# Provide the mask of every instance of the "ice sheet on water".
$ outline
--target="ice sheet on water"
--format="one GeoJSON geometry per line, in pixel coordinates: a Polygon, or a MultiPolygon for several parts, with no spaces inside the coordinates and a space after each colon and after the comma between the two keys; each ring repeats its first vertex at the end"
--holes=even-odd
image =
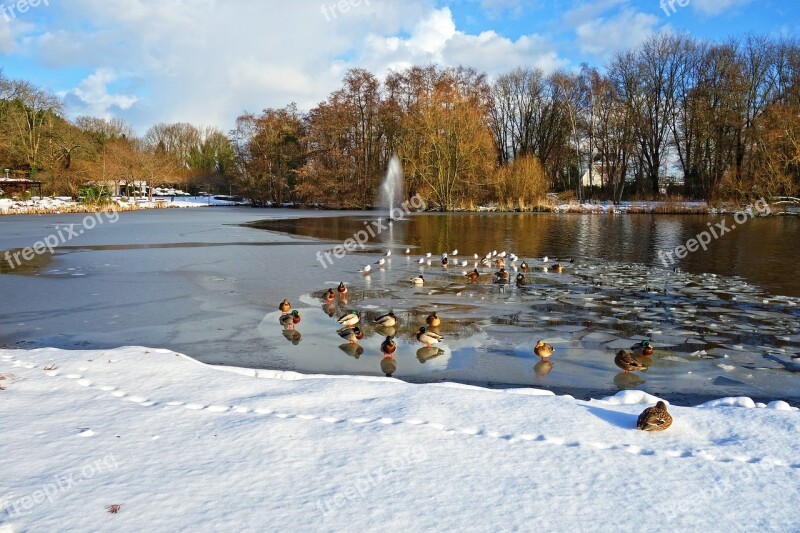
{"type": "MultiPolygon", "coordinates": [[[[365,263],[363,254],[341,276],[350,288],[349,303],[335,302],[335,318],[351,307],[365,312],[367,321],[391,309],[402,316],[399,334],[404,354],[399,355],[398,377],[412,367],[417,378],[434,380],[443,370],[451,380],[565,387],[581,386],[598,390],[614,390],[614,352],[650,339],[657,350],[638,387],[649,392],[725,394],[725,386],[712,385],[721,372],[715,361],[729,354],[724,363],[738,370],[763,367],[752,381],[759,393],[777,398],[787,391],[797,396],[795,380],[790,353],[800,351],[800,313],[794,305],[797,299],[771,296],[735,278],[675,274],[664,270],[581,258],[564,276],[540,271],[527,273],[528,283],[523,287],[490,283],[493,268],[478,268],[486,273],[479,283],[465,283],[460,269],[445,271],[435,263],[430,268],[396,260],[367,278],[355,272],[365,263]],[[447,354],[422,363],[414,356],[419,345],[414,336],[430,311],[438,310],[448,328],[442,345],[447,354]],[[552,370],[536,373],[533,346],[541,338],[556,346],[552,370]],[[421,288],[411,286],[407,279],[422,272],[427,283],[421,288]],[[762,358],[770,354],[782,354],[782,364],[762,358]]],[[[310,358],[298,356],[297,351],[319,351],[315,370],[322,372],[379,373],[379,336],[369,324],[363,353],[358,360],[344,357],[338,347],[340,339],[329,330],[332,318],[305,315],[298,329],[304,333],[298,346],[293,346],[282,337],[276,320],[270,321],[263,334],[287,352],[280,357],[294,365],[305,366],[310,358]]],[[[302,306],[318,310],[322,304],[318,293],[302,299],[302,306]]],[[[530,266],[539,264],[524,257],[530,266]]]]}

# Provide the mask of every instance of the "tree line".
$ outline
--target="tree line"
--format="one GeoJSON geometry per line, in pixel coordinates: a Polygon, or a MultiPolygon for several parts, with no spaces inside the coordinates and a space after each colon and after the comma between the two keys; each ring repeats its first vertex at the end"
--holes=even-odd
{"type": "Polygon", "coordinates": [[[232,136],[243,186],[251,196],[271,201],[295,200],[344,207],[372,205],[390,157],[397,152],[403,161],[408,194],[418,193],[442,209],[492,202],[523,208],[540,201],[548,190],[585,200],[621,200],[626,197],[662,198],[665,190],[683,197],[710,200],[796,195],[800,189],[800,53],[797,42],[750,35],[714,44],[683,35],[658,34],[637,48],[617,53],[603,69],[583,65],[579,71],[562,71],[548,74],[537,68],[518,68],[493,80],[469,67],[414,66],[379,79],[365,69],[348,70],[341,87],[308,113],[300,113],[295,105],[240,116],[232,136]]]}
{"type": "Polygon", "coordinates": [[[24,82],[0,78],[0,155],[15,171],[41,177],[50,191],[73,194],[88,181],[145,179],[152,184],[228,182],[257,205],[291,202],[358,209],[375,204],[380,184],[394,153],[403,161],[407,195],[420,194],[430,205],[446,210],[492,203],[525,210],[541,203],[548,192],[582,200],[660,199],[668,194],[711,201],[799,195],[800,189],[800,47],[796,41],[752,35],[711,43],[684,35],[662,34],[651,37],[639,47],[617,53],[602,69],[582,64],[581,69],[548,74],[539,69],[521,67],[492,79],[470,67],[413,66],[379,78],[365,69],[347,70],[340,87],[307,113],[294,104],[241,115],[230,133],[184,124],[158,124],[138,139],[124,122],[87,117],[66,121],[58,99],[24,82]]]}
{"type": "Polygon", "coordinates": [[[150,187],[196,185],[201,187],[230,178],[235,173],[234,154],[228,135],[218,129],[209,127],[200,128],[184,123],[153,125],[142,137],[137,137],[130,125],[121,120],[82,116],[71,121],[66,118],[62,102],[56,97],[26,81],[10,79],[0,74],[0,159],[9,171],[9,177],[26,178],[42,182],[44,194],[78,196],[86,186],[125,188],[130,193],[139,192],[130,188],[145,180],[150,187]]]}

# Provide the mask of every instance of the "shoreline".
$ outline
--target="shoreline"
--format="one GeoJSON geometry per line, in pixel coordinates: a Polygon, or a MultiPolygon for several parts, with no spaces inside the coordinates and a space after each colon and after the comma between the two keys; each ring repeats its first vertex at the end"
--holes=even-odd
{"type": "MultiPolygon", "coordinates": [[[[734,204],[723,204],[712,206],[705,202],[695,202],[629,201],[616,204],[610,202],[592,203],[571,203],[547,205],[539,205],[529,208],[514,208],[495,206],[481,206],[466,208],[458,208],[452,211],[426,210],[418,213],[433,214],[492,213],[513,214],[597,214],[620,215],[706,215],[717,216],[731,214],[752,208],[752,206],[738,206],[734,204]]],[[[13,201],[0,199],[0,216],[31,215],[88,214],[109,210],[109,206],[114,205],[115,210],[128,212],[158,209],[177,209],[207,207],[250,207],[255,210],[284,209],[292,209],[297,211],[364,212],[378,211],[382,208],[372,206],[360,209],[327,207],[318,205],[289,204],[254,207],[248,203],[216,200],[212,203],[196,200],[203,197],[192,197],[191,200],[172,200],[166,199],[142,200],[137,203],[132,203],[116,201],[104,206],[89,206],[56,199],[56,206],[51,202],[29,205],[31,201],[13,201]]],[[[778,202],[774,204],[768,204],[769,213],[755,213],[759,219],[774,216],[800,216],[800,205],[789,202],[778,202]]]]}

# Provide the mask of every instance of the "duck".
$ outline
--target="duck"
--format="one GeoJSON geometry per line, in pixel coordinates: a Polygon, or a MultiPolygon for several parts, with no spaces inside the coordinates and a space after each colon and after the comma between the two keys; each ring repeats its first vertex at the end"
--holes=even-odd
{"type": "Polygon", "coordinates": [[[654,349],[651,343],[644,339],[641,343],[634,345],[631,349],[638,355],[649,357],[654,353],[654,349]]]}
{"type": "Polygon", "coordinates": [[[429,347],[433,344],[439,343],[444,337],[436,333],[429,331],[427,331],[425,327],[421,327],[418,332],[416,336],[417,340],[429,347]]]}
{"type": "Polygon", "coordinates": [[[480,276],[480,275],[477,269],[474,269],[473,271],[466,274],[464,275],[472,282],[477,281],[480,276]]]}
{"type": "Polygon", "coordinates": [[[286,314],[287,313],[291,310],[291,306],[290,302],[286,299],[284,299],[279,305],[279,309],[282,313],[286,314]]]}
{"type": "Polygon", "coordinates": [[[340,296],[344,295],[346,294],[348,290],[344,283],[342,282],[340,282],[337,289],[340,296]]]}
{"type": "Polygon", "coordinates": [[[337,332],[340,337],[345,340],[350,344],[356,344],[358,341],[363,339],[365,335],[360,328],[357,326],[352,329],[348,327],[342,328],[339,330],[337,332]]]}
{"type": "Polygon", "coordinates": [[[346,327],[351,328],[357,324],[360,320],[360,315],[358,311],[351,310],[348,314],[343,315],[336,321],[346,327]]]}
{"type": "Polygon", "coordinates": [[[519,267],[522,272],[526,272],[529,270],[529,266],[528,265],[524,260],[519,267]]]}
{"type": "Polygon", "coordinates": [[[330,302],[334,301],[335,297],[335,292],[333,291],[334,290],[329,288],[325,293],[323,298],[326,302],[330,302]]]}
{"type": "Polygon", "coordinates": [[[441,260],[442,266],[444,267],[448,267],[449,263],[449,260],[447,256],[444,256],[441,260]]]}
{"type": "Polygon", "coordinates": [[[502,259],[496,259],[495,261],[495,265],[500,268],[506,267],[505,266],[505,261],[502,259]]]}
{"type": "Polygon", "coordinates": [[[394,340],[394,336],[387,336],[381,345],[381,351],[383,354],[388,356],[394,354],[397,348],[396,340],[394,340]]]}
{"type": "Polygon", "coordinates": [[[279,320],[280,324],[284,327],[292,326],[300,322],[300,316],[297,310],[291,311],[293,312],[282,315],[279,320]]]}
{"type": "Polygon", "coordinates": [[[397,318],[392,311],[389,312],[374,319],[374,323],[384,327],[394,327],[397,322],[397,318]]]}
{"type": "Polygon", "coordinates": [[[544,361],[548,362],[553,353],[554,349],[552,345],[544,342],[543,340],[539,340],[536,344],[534,348],[534,353],[544,361]]]}
{"type": "Polygon", "coordinates": [[[673,420],[667,409],[665,402],[659,401],[655,406],[646,408],[640,415],[637,420],[637,428],[644,431],[661,431],[665,430],[671,426],[673,420]]]}
{"type": "Polygon", "coordinates": [[[418,276],[410,279],[410,282],[415,285],[423,285],[424,283],[424,277],[421,275],[418,276]]]}
{"type": "Polygon", "coordinates": [[[553,266],[552,268],[555,273],[562,273],[563,271],[563,267],[559,264],[558,263],[554,265],[553,266]]]}
{"type": "Polygon", "coordinates": [[[520,273],[516,276],[516,283],[521,286],[525,284],[526,282],[526,278],[524,274],[520,273]]]}
{"type": "Polygon", "coordinates": [[[643,370],[647,367],[646,366],[634,358],[634,357],[623,350],[620,350],[617,354],[614,361],[617,366],[622,369],[624,373],[628,373],[632,371],[643,370]]]}
{"type": "Polygon", "coordinates": [[[426,319],[426,324],[430,327],[439,327],[441,323],[441,320],[439,316],[438,317],[438,312],[432,312],[426,319]]]}
{"type": "Polygon", "coordinates": [[[508,271],[505,270],[505,268],[501,268],[500,271],[499,271],[495,273],[496,281],[502,283],[504,283],[509,281],[509,275],[508,271]]]}

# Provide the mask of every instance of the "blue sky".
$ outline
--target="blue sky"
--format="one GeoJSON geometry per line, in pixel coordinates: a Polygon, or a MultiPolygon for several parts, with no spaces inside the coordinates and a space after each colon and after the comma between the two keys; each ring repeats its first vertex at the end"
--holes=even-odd
{"type": "Polygon", "coordinates": [[[155,122],[185,121],[230,130],[238,113],[295,103],[307,110],[337,87],[346,68],[364,67],[380,75],[413,64],[471,65],[494,76],[518,66],[538,66],[548,71],[574,68],[583,62],[601,67],[616,50],[635,46],[655,32],[684,32],[715,41],[750,32],[778,37],[800,35],[800,3],[796,0],[687,0],[673,0],[674,9],[661,7],[660,0],[570,0],[559,2],[508,0],[321,0],[272,1],[254,0],[39,0],[38,5],[20,13],[12,0],[0,0],[0,53],[5,76],[27,79],[64,97],[68,115],[118,116],[129,121],[140,133],[155,122]]]}

